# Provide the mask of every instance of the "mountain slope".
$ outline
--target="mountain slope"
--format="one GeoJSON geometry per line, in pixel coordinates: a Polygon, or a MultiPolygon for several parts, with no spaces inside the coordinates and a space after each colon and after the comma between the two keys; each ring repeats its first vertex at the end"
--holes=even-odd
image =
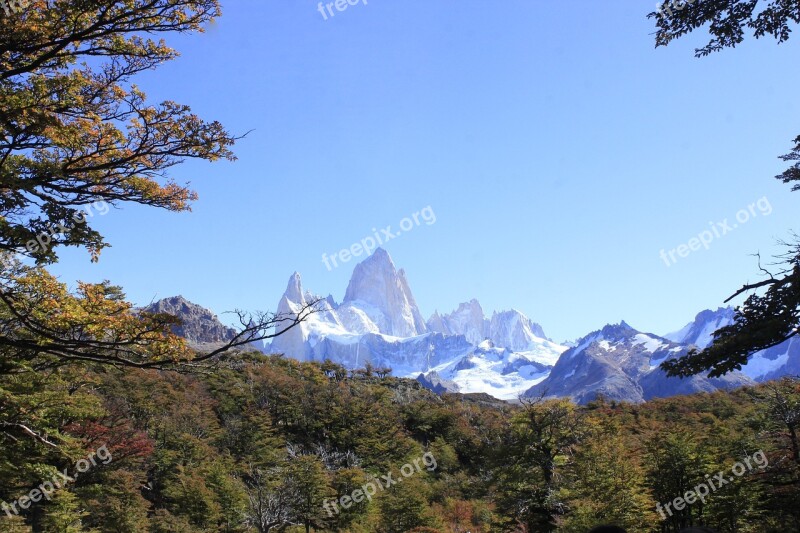
{"type": "Polygon", "coordinates": [[[546,378],[560,356],[567,348],[544,339],[538,339],[528,351],[516,352],[506,348],[495,346],[490,340],[486,340],[463,357],[437,366],[429,373],[420,376],[432,382],[438,380],[456,384],[458,388],[450,391],[466,393],[485,393],[504,400],[514,400],[531,387],[546,378]]]}
{"type": "Polygon", "coordinates": [[[173,327],[174,333],[188,340],[190,344],[197,346],[221,344],[232,339],[235,334],[235,330],[222,324],[214,313],[207,309],[191,302],[180,296],[174,296],[159,300],[143,308],[142,311],[152,313],[164,313],[178,317],[182,321],[181,325],[173,327]]]}
{"type": "Polygon", "coordinates": [[[683,355],[688,352],[688,347],[654,335],[639,332],[624,322],[617,325],[609,325],[579,340],[576,346],[566,351],[555,365],[547,378],[526,392],[525,396],[569,397],[578,403],[586,403],[602,396],[610,400],[625,401],[637,403],[654,398],[705,391],[733,388],[753,383],[750,379],[738,372],[713,380],[700,376],[683,379],[669,378],[657,366],[665,360],[683,355]]]}
{"type": "Polygon", "coordinates": [[[464,335],[467,340],[472,344],[477,345],[484,341],[489,335],[489,323],[480,304],[477,300],[473,299],[468,302],[461,303],[455,311],[445,315],[439,315],[438,310],[428,321],[428,327],[431,331],[435,331],[448,335],[464,335]]]}
{"type": "MultiPolygon", "coordinates": [[[[778,346],[754,354],[740,371],[756,381],[762,382],[788,375],[800,375],[800,339],[794,338],[778,346]]],[[[708,310],[699,313],[696,318],[681,330],[664,336],[674,341],[700,348],[707,348],[713,341],[713,333],[723,327],[733,323],[735,312],[732,307],[718,309],[714,311],[708,310]]]]}
{"type": "MultiPolygon", "coordinates": [[[[355,267],[342,304],[338,306],[331,297],[318,303],[321,312],[313,314],[299,326],[274,339],[268,351],[284,354],[303,361],[320,361],[329,359],[351,369],[367,365],[393,368],[394,375],[408,377],[423,376],[421,381],[438,390],[488,393],[503,398],[513,398],[543,378],[566,347],[562,347],[544,338],[543,329],[516,310],[496,313],[488,320],[476,299],[461,305],[456,311],[444,316],[435,313],[427,323],[423,322],[404,271],[397,270],[387,251],[380,249],[355,267]],[[489,344],[482,344],[490,336],[489,344]]],[[[303,288],[300,275],[295,273],[290,278],[287,288],[278,305],[278,313],[298,314],[305,305],[321,299],[303,288]]]]}
{"type": "MultiPolygon", "coordinates": [[[[281,353],[301,361],[333,361],[353,370],[368,365],[391,368],[395,376],[415,378],[432,390],[487,394],[510,401],[522,395],[569,397],[582,404],[602,395],[610,399],[639,402],[658,397],[736,387],[752,382],[745,374],[735,373],[712,381],[700,375],[686,379],[668,378],[657,366],[666,359],[684,355],[693,344],[702,347],[711,341],[713,332],[733,319],[732,309],[701,312],[694,321],[668,339],[640,332],[625,323],[606,327],[583,338],[570,348],[548,340],[542,327],[517,310],[494,312],[488,319],[477,299],[462,303],[453,312],[443,315],[436,312],[424,323],[404,271],[397,269],[387,251],[380,249],[355,267],[341,305],[331,296],[322,298],[305,289],[299,272],[291,275],[275,312],[295,316],[313,302],[318,310],[297,326],[276,337],[270,345],[255,347],[269,353],[281,353]]],[[[234,336],[234,331],[222,325],[212,312],[176,296],[151,305],[148,310],[173,314],[185,321],[176,331],[195,345],[220,343],[234,336]]],[[[757,355],[743,372],[757,379],[768,379],[793,371],[800,374],[800,357],[795,357],[800,343],[791,343],[757,355]]]]}
{"type": "Polygon", "coordinates": [[[410,337],[426,333],[428,329],[420,313],[409,286],[404,270],[397,270],[388,253],[384,249],[380,248],[365,260],[356,265],[345,295],[344,304],[349,305],[366,313],[380,333],[397,337],[410,337]]]}

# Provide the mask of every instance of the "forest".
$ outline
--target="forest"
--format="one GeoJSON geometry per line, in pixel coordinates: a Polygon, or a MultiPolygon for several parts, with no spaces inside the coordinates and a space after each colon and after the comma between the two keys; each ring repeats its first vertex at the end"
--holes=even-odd
{"type": "Polygon", "coordinates": [[[53,370],[36,380],[4,373],[1,383],[3,410],[37,422],[59,446],[44,446],[36,440],[3,436],[0,469],[3,531],[235,532],[242,531],[461,532],[518,531],[584,532],[601,523],[613,523],[633,531],[672,532],[693,524],[705,524],[726,532],[796,531],[800,526],[798,424],[800,420],[800,384],[791,378],[748,389],[658,400],[639,405],[609,403],[601,400],[579,407],[566,400],[531,400],[515,406],[484,395],[435,395],[411,380],[376,375],[370,368],[350,373],[334,363],[307,363],[250,352],[239,354],[205,375],[154,370],[126,371],[109,367],[53,370]],[[347,508],[331,505],[386,476],[395,478],[369,499],[355,497],[347,508]],[[9,507],[45,481],[60,478],[62,486],[26,506],[9,507]],[[704,497],[690,505],[665,507],[693,490],[704,497]]]}

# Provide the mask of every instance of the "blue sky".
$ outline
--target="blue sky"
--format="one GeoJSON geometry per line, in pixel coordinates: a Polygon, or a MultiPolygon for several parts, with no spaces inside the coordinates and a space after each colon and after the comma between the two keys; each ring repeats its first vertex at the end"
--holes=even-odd
{"type": "Polygon", "coordinates": [[[236,146],[236,163],[187,163],[171,171],[178,182],[190,181],[201,197],[191,213],[176,214],[129,206],[94,219],[114,247],[104,251],[99,264],[90,264],[86,252],[66,251],[54,270],[64,281],[112,279],[138,304],[178,293],[219,313],[232,309],[273,310],[293,271],[300,271],[307,289],[341,300],[356,260],[329,271],[321,260],[381,229],[430,205],[437,223],[423,224],[385,244],[397,265],[405,268],[423,315],[454,309],[459,302],[478,297],[487,312],[515,307],[539,322],[554,340],[573,339],[622,318],[639,329],[661,334],[680,328],[700,310],[719,306],[728,294],[758,274],[752,252],[773,253],[775,240],[788,237],[800,199],[772,177],[787,166],[777,159],[799,133],[797,39],[780,46],[764,38],[704,59],[693,58],[693,48],[706,42],[701,33],[655,50],[649,0],[456,2],[368,0],[324,20],[312,0],[223,1],[223,17],[203,34],[169,39],[183,56],[136,80],[152,100],[172,99],[190,105],[203,118],[220,120],[234,133],[252,132],[236,146]],[[772,210],[768,216],[757,209],[734,230],[669,266],[659,257],[727,218],[734,226],[737,212],[765,197],[772,210]]]}

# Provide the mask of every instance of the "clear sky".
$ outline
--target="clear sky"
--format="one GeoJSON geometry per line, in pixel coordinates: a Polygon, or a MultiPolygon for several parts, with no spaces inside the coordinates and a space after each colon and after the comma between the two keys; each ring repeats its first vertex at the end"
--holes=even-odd
{"type": "Polygon", "coordinates": [[[325,19],[312,0],[224,0],[222,18],[205,33],[168,39],[183,57],[137,79],[152,100],[170,99],[190,105],[202,118],[219,120],[235,133],[252,132],[236,146],[236,163],[188,163],[172,170],[175,180],[191,183],[201,196],[192,213],[178,214],[128,206],[93,219],[112,245],[93,266],[85,252],[67,251],[54,269],[64,281],[109,279],[124,287],[130,299],[139,304],[178,293],[221,314],[232,309],[273,310],[294,270],[301,272],[306,289],[341,300],[356,260],[329,271],[321,260],[387,226],[430,206],[437,218],[385,243],[397,266],[405,268],[423,316],[454,309],[458,303],[477,297],[487,312],[515,307],[539,322],[554,340],[573,339],[622,318],[638,329],[661,334],[680,328],[702,309],[715,307],[744,282],[758,277],[754,252],[773,253],[775,241],[797,226],[799,196],[771,177],[788,166],[777,159],[800,132],[798,38],[778,47],[773,39],[756,40],[704,59],[693,58],[693,47],[706,43],[705,34],[692,35],[666,48],[654,49],[654,23],[646,18],[655,1],[521,0],[487,1],[367,0],[325,19]],[[721,234],[708,247],[679,256],[677,247],[713,227],[721,234]],[[766,197],[772,211],[754,206],[746,222],[733,229],[737,212],[766,197]],[[716,224],[727,219],[731,228],[725,236],[716,224]],[[659,257],[660,250],[673,251],[674,262],[659,257]]]}

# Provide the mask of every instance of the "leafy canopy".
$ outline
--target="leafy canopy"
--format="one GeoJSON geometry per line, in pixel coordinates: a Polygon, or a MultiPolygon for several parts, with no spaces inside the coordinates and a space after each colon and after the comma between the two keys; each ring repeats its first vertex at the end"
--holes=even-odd
{"type": "MultiPolygon", "coordinates": [[[[693,350],[683,357],[663,363],[662,367],[670,376],[687,376],[708,372],[711,378],[742,368],[753,354],[781,344],[797,335],[800,324],[800,244],[787,244],[788,252],[779,257],[777,272],[761,269],[768,279],[742,286],[726,303],[741,295],[751,293],[743,305],[737,308],[734,323],[717,331],[712,345],[703,351],[693,350]]],[[[781,0],[762,2],[758,0],[704,0],[684,1],[676,0],[662,3],[658,11],[648,14],[656,23],[656,47],[664,46],[698,29],[706,28],[711,38],[708,44],[695,50],[695,56],[700,57],[740,44],[750,30],[756,39],[769,35],[782,44],[791,36],[793,26],[800,22],[800,2],[781,0]]],[[[800,136],[797,136],[791,152],[780,157],[784,162],[794,162],[788,169],[776,177],[784,183],[793,184],[793,191],[800,191],[800,136]]]]}

